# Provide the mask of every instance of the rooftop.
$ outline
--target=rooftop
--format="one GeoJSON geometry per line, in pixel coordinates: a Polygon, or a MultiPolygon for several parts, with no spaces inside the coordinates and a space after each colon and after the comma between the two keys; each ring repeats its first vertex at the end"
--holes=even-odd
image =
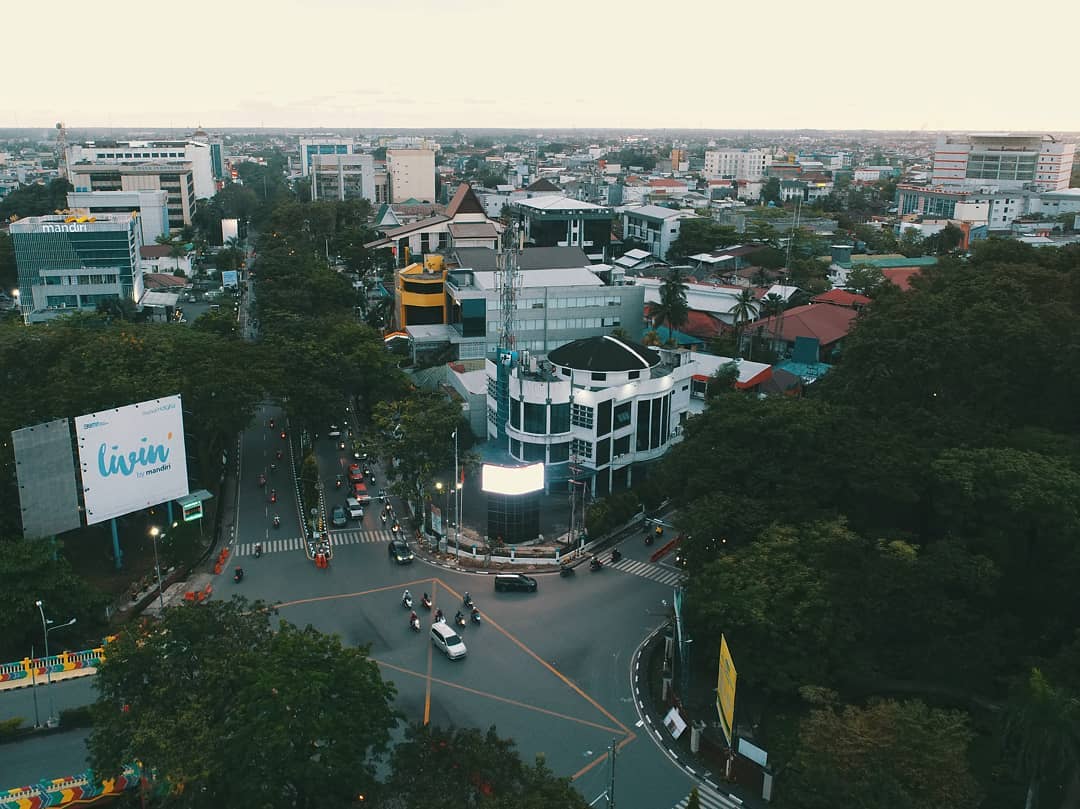
{"type": "Polygon", "coordinates": [[[599,372],[611,372],[641,370],[647,370],[660,363],[660,358],[654,351],[643,345],[609,336],[602,336],[575,340],[549,352],[548,359],[553,364],[579,370],[599,372]]]}
{"type": "Polygon", "coordinates": [[[669,219],[685,217],[688,212],[673,209],[655,205],[643,205],[641,206],[625,208],[623,212],[630,215],[640,216],[657,219],[669,219]]]}
{"type": "MultiPolygon", "coordinates": [[[[603,282],[589,269],[582,267],[576,268],[562,268],[539,270],[524,270],[519,273],[522,281],[522,288],[568,287],[585,286],[593,287],[604,286],[603,282]]],[[[498,288],[498,273],[487,271],[473,272],[473,283],[476,288],[487,290],[493,290],[498,288]]]]}
{"type": "Polygon", "coordinates": [[[516,201],[518,207],[524,207],[536,210],[547,211],[574,210],[586,210],[599,212],[610,209],[596,204],[563,196],[543,196],[516,201]]]}

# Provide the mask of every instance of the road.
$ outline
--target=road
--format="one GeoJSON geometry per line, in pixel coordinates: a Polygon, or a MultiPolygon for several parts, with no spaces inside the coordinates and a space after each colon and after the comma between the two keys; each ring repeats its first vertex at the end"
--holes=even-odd
{"type": "MultiPolygon", "coordinates": [[[[87,768],[87,755],[84,742],[90,731],[80,729],[60,733],[54,732],[0,746],[0,791],[11,787],[33,783],[41,780],[80,772],[87,768]]],[[[47,721],[49,710],[48,683],[42,678],[36,688],[11,689],[0,692],[0,721],[21,716],[25,726],[33,726],[35,717],[34,692],[37,691],[37,714],[42,725],[47,721]]],[[[56,682],[52,684],[52,700],[55,712],[89,704],[96,699],[92,676],[56,682]]]]}
{"type": "MultiPolygon", "coordinates": [[[[398,691],[396,706],[407,720],[486,728],[494,724],[501,735],[514,738],[524,761],[541,753],[555,773],[570,777],[587,800],[594,801],[607,790],[611,773],[604,753],[613,740],[618,746],[615,787],[622,809],[667,809],[685,799],[691,785],[689,778],[671,763],[642,728],[632,699],[631,658],[641,640],[666,620],[677,571],[651,562],[639,535],[623,542],[623,561],[594,574],[582,565],[572,578],[542,573],[537,594],[495,593],[491,577],[452,571],[420,561],[398,566],[387,555],[388,532],[379,519],[377,506],[344,530],[331,532],[335,554],[329,569],[316,569],[304,551],[296,487],[286,466],[276,460],[275,452],[290,445],[280,438],[281,411],[265,406],[243,435],[234,555],[247,574],[238,585],[226,571],[215,584],[214,597],[228,597],[234,592],[280,604],[280,617],[341,636],[345,643],[370,645],[372,656],[398,691]],[[430,615],[424,612],[424,632],[412,633],[399,597],[407,586],[417,599],[425,591],[451,617],[469,590],[483,615],[483,623],[460,631],[469,651],[465,659],[451,662],[434,651],[427,634],[430,615]],[[273,506],[255,478],[264,469],[280,498],[273,506]],[[274,530],[269,519],[276,511],[282,518],[282,527],[274,530]],[[261,559],[250,556],[256,542],[265,545],[261,559]]],[[[350,458],[324,435],[315,444],[329,507],[346,495],[332,481],[350,458]]],[[[62,775],[71,743],[66,740],[39,777],[62,775]]],[[[92,698],[88,692],[72,696],[73,703],[92,698]]],[[[375,467],[376,480],[382,485],[382,469],[375,467]]]]}

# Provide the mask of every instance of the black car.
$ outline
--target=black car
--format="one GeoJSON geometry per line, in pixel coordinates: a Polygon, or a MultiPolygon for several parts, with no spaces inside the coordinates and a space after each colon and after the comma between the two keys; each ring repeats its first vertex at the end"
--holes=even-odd
{"type": "Polygon", "coordinates": [[[499,574],[495,576],[494,587],[496,591],[512,591],[537,592],[537,579],[520,574],[499,574]]]}
{"type": "Polygon", "coordinates": [[[394,540],[389,543],[388,551],[390,558],[399,564],[408,564],[413,561],[414,555],[405,541],[399,540],[394,540]]]}

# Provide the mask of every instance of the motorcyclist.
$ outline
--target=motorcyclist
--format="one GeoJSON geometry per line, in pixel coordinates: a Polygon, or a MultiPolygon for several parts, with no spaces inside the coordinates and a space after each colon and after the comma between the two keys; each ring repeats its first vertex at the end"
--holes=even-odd
{"type": "Polygon", "coordinates": [[[419,617],[415,611],[412,611],[410,615],[410,626],[414,628],[419,628],[420,621],[419,617]]]}
{"type": "Polygon", "coordinates": [[[260,557],[262,554],[262,543],[256,543],[254,550],[254,554],[256,558],[260,557]]]}
{"type": "Polygon", "coordinates": [[[464,625],[465,621],[462,611],[458,610],[455,615],[454,619],[456,624],[460,625],[464,625]]]}
{"type": "Polygon", "coordinates": [[[612,550],[611,557],[611,562],[615,563],[621,560],[622,555],[620,549],[616,548],[612,550]]]}
{"type": "Polygon", "coordinates": [[[277,498],[276,489],[271,489],[270,495],[270,499],[271,503],[275,503],[277,502],[277,498]]]}
{"type": "Polygon", "coordinates": [[[281,520],[279,515],[275,514],[273,518],[273,525],[275,528],[280,526],[280,524],[281,520]]]}
{"type": "Polygon", "coordinates": [[[244,572],[242,567],[236,567],[234,573],[234,582],[240,582],[244,576],[244,572]]]}
{"type": "Polygon", "coordinates": [[[434,618],[437,623],[444,620],[443,611],[439,608],[435,610],[434,618]]]}
{"type": "Polygon", "coordinates": [[[410,604],[412,600],[411,594],[409,590],[405,588],[402,598],[402,604],[410,604]]]}
{"type": "Polygon", "coordinates": [[[468,607],[472,607],[473,604],[470,593],[466,590],[463,597],[463,603],[468,607]]]}
{"type": "Polygon", "coordinates": [[[478,623],[480,619],[480,612],[477,607],[474,606],[471,611],[471,618],[473,621],[478,623]]]}
{"type": "Polygon", "coordinates": [[[430,609],[431,605],[431,600],[428,594],[424,591],[422,598],[422,603],[424,607],[430,609]]]}

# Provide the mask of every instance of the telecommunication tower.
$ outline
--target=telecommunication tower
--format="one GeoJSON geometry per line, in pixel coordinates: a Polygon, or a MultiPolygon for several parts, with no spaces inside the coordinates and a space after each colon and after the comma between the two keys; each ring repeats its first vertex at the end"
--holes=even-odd
{"type": "Polygon", "coordinates": [[[64,178],[68,176],[66,156],[67,139],[66,138],[66,128],[64,122],[59,122],[54,125],[57,132],[55,150],[59,177],[64,178]]]}
{"type": "Polygon", "coordinates": [[[519,270],[520,240],[521,236],[519,225],[515,221],[502,234],[500,251],[496,258],[498,273],[498,284],[502,314],[502,325],[499,337],[499,351],[510,351],[515,348],[514,321],[515,311],[523,280],[519,270]]]}

